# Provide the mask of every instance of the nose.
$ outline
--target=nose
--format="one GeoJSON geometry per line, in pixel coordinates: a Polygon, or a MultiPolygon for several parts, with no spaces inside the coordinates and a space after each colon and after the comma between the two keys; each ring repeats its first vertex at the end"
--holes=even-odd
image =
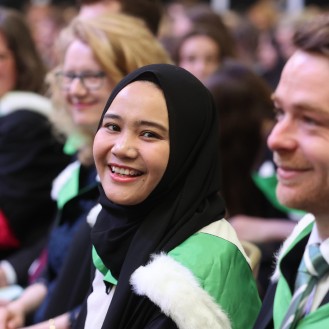
{"type": "Polygon", "coordinates": [[[284,118],[276,123],[267,139],[267,144],[269,148],[273,151],[282,151],[287,150],[285,151],[294,150],[297,146],[297,132],[294,124],[290,118],[284,118]]]}
{"type": "Polygon", "coordinates": [[[73,95],[83,96],[84,95],[88,93],[88,92],[87,88],[83,85],[82,80],[77,77],[73,79],[69,89],[69,93],[73,95]]]}
{"type": "Polygon", "coordinates": [[[116,141],[113,146],[111,151],[116,157],[120,158],[124,158],[135,159],[138,155],[138,149],[135,142],[133,137],[129,136],[127,135],[129,134],[122,134],[116,141]]]}

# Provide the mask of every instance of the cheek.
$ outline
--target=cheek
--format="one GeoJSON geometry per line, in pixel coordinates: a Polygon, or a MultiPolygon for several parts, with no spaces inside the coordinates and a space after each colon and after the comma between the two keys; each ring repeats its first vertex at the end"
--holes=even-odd
{"type": "Polygon", "coordinates": [[[98,131],[95,136],[93,146],[93,154],[96,166],[100,166],[103,163],[106,158],[107,153],[109,152],[109,148],[108,146],[109,144],[103,133],[100,131],[98,131]]]}
{"type": "Polygon", "coordinates": [[[97,100],[97,104],[94,109],[94,113],[100,120],[101,114],[102,114],[107,101],[109,96],[109,92],[108,92],[104,91],[106,92],[101,92],[95,95],[95,97],[98,101],[97,100]]]}
{"type": "Polygon", "coordinates": [[[326,181],[326,183],[325,185],[329,184],[329,160],[327,157],[327,162],[325,162],[325,159],[322,159],[322,163],[320,168],[320,165],[318,170],[320,170],[322,172],[320,180],[321,180],[321,184],[322,183],[326,181]]]}
{"type": "Polygon", "coordinates": [[[211,61],[209,65],[209,69],[213,72],[220,66],[220,62],[218,61],[215,60],[211,61]]]}
{"type": "Polygon", "coordinates": [[[4,88],[3,93],[13,90],[14,89],[15,89],[17,77],[16,69],[15,68],[14,63],[2,63],[4,64],[0,64],[0,71],[2,80],[1,82],[3,90],[4,88]]]}
{"type": "Polygon", "coordinates": [[[103,104],[103,108],[101,109],[103,110],[108,99],[112,92],[115,85],[116,85],[115,83],[108,80],[105,80],[104,84],[101,89],[97,91],[98,95],[99,102],[103,104]]]}
{"type": "Polygon", "coordinates": [[[149,157],[152,159],[157,159],[154,163],[154,169],[155,175],[154,179],[158,182],[160,181],[164,174],[168,165],[169,157],[169,144],[165,145],[162,149],[155,152],[149,157]],[[158,155],[161,154],[161,157],[158,155]]]}
{"type": "Polygon", "coordinates": [[[194,61],[184,60],[180,63],[180,65],[181,67],[189,70],[193,68],[195,66],[195,62],[194,61]]]}
{"type": "Polygon", "coordinates": [[[320,141],[319,139],[315,139],[313,140],[309,138],[300,138],[299,141],[299,147],[303,155],[312,163],[316,166],[321,166],[324,170],[324,168],[328,169],[329,167],[329,155],[327,151],[326,152],[328,143],[329,145],[329,140],[324,140],[320,141]]]}
{"type": "Polygon", "coordinates": [[[16,85],[17,79],[17,73],[16,69],[14,65],[14,63],[13,62],[8,72],[8,79],[10,86],[11,89],[14,89],[16,85]]]}
{"type": "Polygon", "coordinates": [[[70,93],[66,91],[62,90],[58,90],[58,94],[55,96],[60,97],[65,101],[66,111],[70,113],[71,113],[72,109],[71,108],[72,105],[70,104],[72,103],[70,93]]]}

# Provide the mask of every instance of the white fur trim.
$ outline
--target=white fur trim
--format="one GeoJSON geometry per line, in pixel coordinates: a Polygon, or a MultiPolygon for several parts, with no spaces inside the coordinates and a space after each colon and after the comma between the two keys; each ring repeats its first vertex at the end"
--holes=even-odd
{"type": "Polygon", "coordinates": [[[135,293],[139,295],[144,295],[161,308],[162,312],[168,316],[175,322],[179,329],[199,329],[203,328],[222,329],[230,329],[231,325],[228,317],[220,307],[213,299],[200,285],[190,270],[183,266],[168,255],[162,253],[159,255],[153,255],[150,263],[145,266],[139,267],[132,275],[130,281],[135,293]]]}
{"type": "Polygon", "coordinates": [[[94,226],[97,219],[98,215],[100,212],[102,208],[101,204],[98,204],[92,208],[89,212],[87,216],[87,223],[92,227],[94,226]]]}
{"type": "Polygon", "coordinates": [[[53,200],[57,200],[59,192],[68,180],[72,174],[80,165],[79,161],[75,161],[67,166],[54,180],[52,186],[51,196],[53,200]]]}
{"type": "Polygon", "coordinates": [[[0,115],[4,116],[13,112],[20,109],[24,109],[36,112],[47,117],[48,117],[52,111],[52,105],[49,99],[35,93],[30,92],[12,91],[14,92],[9,92],[2,97],[0,101],[0,115]]]}
{"type": "Polygon", "coordinates": [[[300,220],[286,240],[284,242],[282,246],[275,256],[276,260],[276,267],[271,279],[272,282],[277,282],[280,276],[280,273],[278,265],[280,259],[285,255],[287,251],[290,246],[301,232],[309,225],[313,222],[315,221],[315,217],[312,214],[308,213],[300,220]]]}

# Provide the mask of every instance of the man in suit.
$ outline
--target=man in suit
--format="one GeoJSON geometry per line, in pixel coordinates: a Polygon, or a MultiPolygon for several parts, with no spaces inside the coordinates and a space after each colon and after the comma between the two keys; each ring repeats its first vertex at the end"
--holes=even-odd
{"type": "Polygon", "coordinates": [[[274,106],[277,113],[277,122],[268,139],[268,145],[273,152],[277,170],[278,183],[276,192],[280,202],[291,208],[300,209],[309,213],[297,225],[291,235],[285,242],[278,256],[275,272],[271,280],[271,284],[264,299],[263,306],[255,325],[255,329],[273,328],[278,329],[329,328],[329,161],[329,13],[317,17],[299,28],[294,37],[294,42],[297,48],[284,67],[278,86],[273,95],[274,106]]]}

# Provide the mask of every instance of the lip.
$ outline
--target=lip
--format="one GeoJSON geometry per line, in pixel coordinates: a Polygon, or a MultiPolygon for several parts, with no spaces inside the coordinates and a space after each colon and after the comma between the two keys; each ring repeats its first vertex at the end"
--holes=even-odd
{"type": "Polygon", "coordinates": [[[130,167],[111,163],[108,166],[112,180],[116,182],[123,182],[125,183],[130,182],[134,182],[140,179],[140,178],[144,173],[140,170],[130,167]],[[132,174],[130,175],[117,173],[119,172],[114,172],[112,168],[113,168],[114,166],[117,169],[123,170],[126,172],[128,171],[132,174]]]}
{"type": "Polygon", "coordinates": [[[282,166],[278,166],[277,171],[277,177],[280,182],[283,183],[293,182],[300,178],[301,176],[307,172],[308,172],[308,169],[304,169],[289,167],[282,166]]]}
{"type": "Polygon", "coordinates": [[[70,103],[72,108],[78,110],[87,109],[91,107],[96,105],[98,103],[95,101],[83,101],[71,100],[71,102],[70,103]]]}
{"type": "Polygon", "coordinates": [[[95,104],[89,103],[75,103],[77,104],[72,104],[72,108],[75,110],[83,110],[88,109],[95,104]]]}

